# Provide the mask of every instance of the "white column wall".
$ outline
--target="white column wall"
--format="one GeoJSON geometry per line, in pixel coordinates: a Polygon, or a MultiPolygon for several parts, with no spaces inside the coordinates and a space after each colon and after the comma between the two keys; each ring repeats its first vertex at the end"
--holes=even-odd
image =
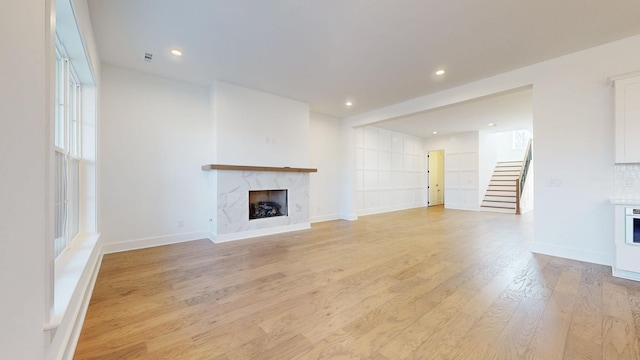
{"type": "Polygon", "coordinates": [[[0,62],[0,76],[3,84],[0,90],[0,137],[0,182],[2,186],[0,193],[0,285],[2,291],[0,302],[0,356],[4,359],[42,359],[45,355],[45,347],[48,343],[44,330],[52,294],[53,260],[50,252],[46,252],[47,243],[52,237],[52,215],[50,161],[52,156],[53,76],[54,52],[50,18],[52,2],[37,0],[3,2],[0,18],[0,48],[13,50],[4,52],[0,62]]]}
{"type": "Polygon", "coordinates": [[[310,136],[309,140],[310,152],[310,167],[317,168],[319,172],[310,174],[310,221],[314,222],[338,219],[341,217],[341,177],[344,148],[341,139],[342,134],[341,119],[315,113],[310,113],[310,136]]]}

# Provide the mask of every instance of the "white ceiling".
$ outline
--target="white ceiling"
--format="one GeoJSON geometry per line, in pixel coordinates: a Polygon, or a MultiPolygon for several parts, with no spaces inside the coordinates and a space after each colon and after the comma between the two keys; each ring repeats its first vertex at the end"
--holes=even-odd
{"type": "Polygon", "coordinates": [[[418,0],[88,0],[99,53],[103,62],[162,76],[207,85],[219,80],[309,103],[312,111],[340,117],[347,117],[442,90],[572,52],[640,33],[640,0],[458,0],[454,1],[418,0]],[[177,60],[168,53],[173,47],[181,48],[185,55],[177,60]],[[446,75],[436,80],[433,73],[439,66],[448,69],[446,75]],[[154,54],[153,62],[144,62],[145,51],[154,54]],[[343,105],[348,98],[355,103],[350,110],[343,105]]]}
{"type": "Polygon", "coordinates": [[[426,138],[468,131],[499,132],[527,129],[532,132],[533,121],[532,108],[532,89],[528,87],[460,103],[404,117],[377,123],[375,126],[403,133],[410,134],[426,138]],[[432,133],[437,130],[437,134],[432,133]]]}

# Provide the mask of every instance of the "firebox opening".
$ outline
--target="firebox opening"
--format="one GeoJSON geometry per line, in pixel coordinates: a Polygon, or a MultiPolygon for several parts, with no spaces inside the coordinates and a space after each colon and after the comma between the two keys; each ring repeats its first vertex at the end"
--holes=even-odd
{"type": "Polygon", "coordinates": [[[262,190],[258,191],[249,191],[249,219],[251,220],[271,217],[284,216],[288,216],[287,190],[262,190]]]}

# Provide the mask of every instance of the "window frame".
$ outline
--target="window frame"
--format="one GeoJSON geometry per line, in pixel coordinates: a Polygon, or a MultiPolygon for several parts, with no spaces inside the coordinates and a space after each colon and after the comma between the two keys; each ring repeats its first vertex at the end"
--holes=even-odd
{"type": "Polygon", "coordinates": [[[80,169],[82,157],[82,87],[72,62],[60,40],[56,36],[55,101],[56,105],[54,131],[55,185],[54,202],[54,236],[53,240],[54,258],[56,262],[80,234],[80,169]]]}

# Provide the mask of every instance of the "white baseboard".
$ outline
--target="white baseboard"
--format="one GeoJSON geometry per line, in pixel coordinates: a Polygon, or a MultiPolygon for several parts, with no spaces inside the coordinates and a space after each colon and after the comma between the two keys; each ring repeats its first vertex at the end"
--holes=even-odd
{"type": "Polygon", "coordinates": [[[616,267],[612,267],[612,275],[616,277],[627,279],[629,280],[640,281],[640,273],[632,272],[614,268],[616,267]]]}
{"type": "Polygon", "coordinates": [[[105,254],[114,253],[152,247],[173,244],[177,243],[209,238],[209,232],[205,231],[197,232],[178,234],[157,237],[129,240],[103,244],[102,250],[105,254]]]}
{"type": "Polygon", "coordinates": [[[583,250],[584,249],[566,247],[553,244],[534,242],[530,243],[530,252],[565,258],[575,260],[598,264],[610,266],[612,265],[612,256],[609,254],[583,250]]]}
{"type": "Polygon", "coordinates": [[[217,235],[209,234],[209,238],[215,243],[219,243],[238,240],[256,237],[276,234],[288,232],[295,231],[310,229],[311,226],[309,222],[303,223],[272,227],[268,228],[252,230],[245,231],[227,234],[223,234],[217,235]]]}
{"type": "Polygon", "coordinates": [[[310,222],[313,223],[328,221],[337,220],[341,219],[341,218],[340,214],[329,214],[331,215],[314,216],[310,218],[310,222]]]}
{"type": "Polygon", "coordinates": [[[481,207],[476,205],[457,204],[445,203],[444,206],[445,209],[455,210],[476,211],[481,211],[481,207]]]}
{"type": "Polygon", "coordinates": [[[421,204],[415,204],[411,205],[393,206],[375,208],[373,209],[364,210],[357,215],[361,216],[379,214],[398,211],[420,208],[425,207],[421,204]]]}
{"type": "Polygon", "coordinates": [[[358,214],[356,213],[352,213],[350,214],[341,214],[339,218],[340,219],[350,221],[354,221],[358,220],[358,214]]]}

